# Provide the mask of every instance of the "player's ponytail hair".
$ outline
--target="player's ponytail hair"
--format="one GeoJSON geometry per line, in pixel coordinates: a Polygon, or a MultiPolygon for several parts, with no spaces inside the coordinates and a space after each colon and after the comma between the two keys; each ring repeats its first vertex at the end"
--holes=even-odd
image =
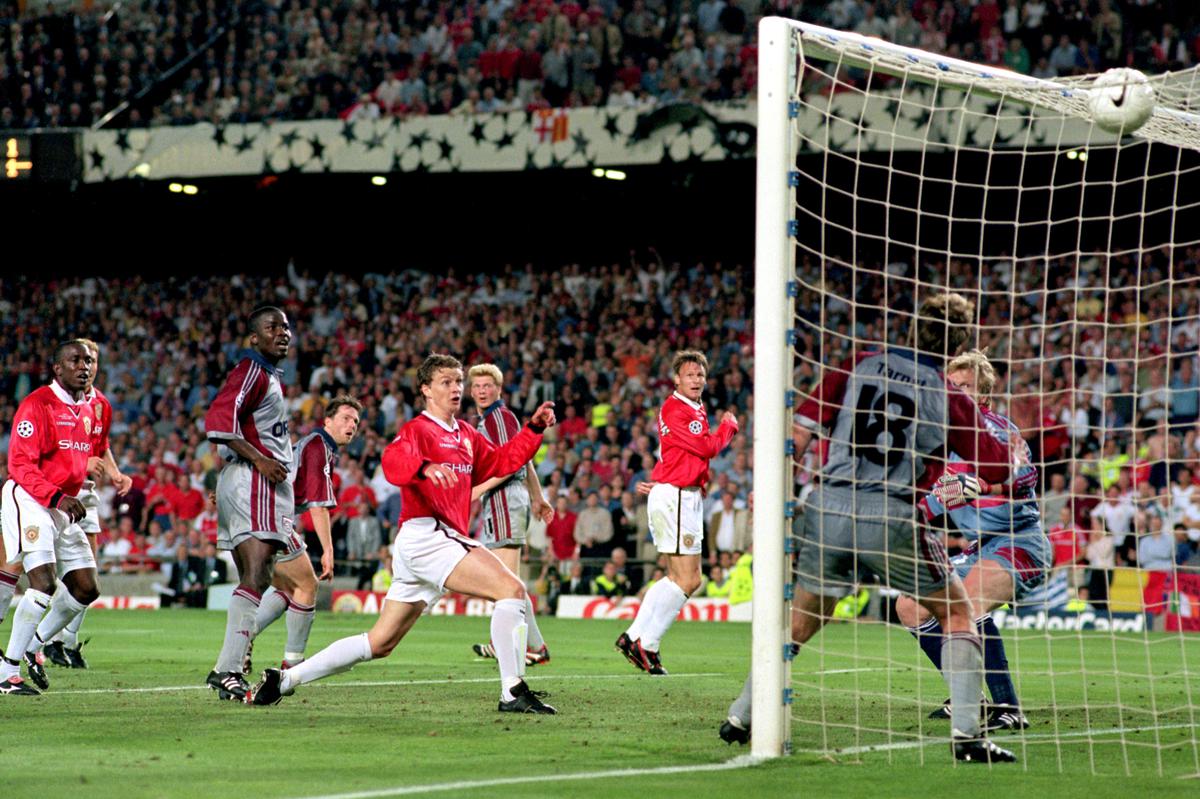
{"type": "Polygon", "coordinates": [[[975,389],[981,403],[991,396],[995,388],[998,377],[995,369],[989,360],[985,350],[972,349],[954,358],[947,364],[946,373],[962,370],[972,370],[975,375],[975,389]]]}
{"type": "Polygon", "coordinates": [[[975,305],[961,294],[953,292],[943,292],[934,295],[922,302],[916,315],[914,344],[918,351],[942,357],[950,357],[959,353],[972,337],[975,305]]]}

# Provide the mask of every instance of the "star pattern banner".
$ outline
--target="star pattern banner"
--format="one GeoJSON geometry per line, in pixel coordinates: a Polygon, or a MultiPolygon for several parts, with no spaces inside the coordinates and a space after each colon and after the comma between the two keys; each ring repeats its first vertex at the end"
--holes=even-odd
{"type": "MultiPolygon", "coordinates": [[[[89,131],[83,133],[83,180],[90,183],[138,177],[157,180],[226,176],[332,172],[395,173],[534,170],[716,161],[754,156],[756,107],[753,102],[694,105],[683,104],[627,109],[598,108],[349,121],[332,120],[216,126],[206,123],[183,127],[89,131]]],[[[795,133],[803,150],[917,149],[941,142],[981,147],[1064,147],[1111,142],[1112,136],[1100,141],[1088,123],[1030,111],[1025,107],[977,97],[968,99],[964,115],[952,91],[917,90],[904,95],[845,93],[793,105],[795,133]]]]}

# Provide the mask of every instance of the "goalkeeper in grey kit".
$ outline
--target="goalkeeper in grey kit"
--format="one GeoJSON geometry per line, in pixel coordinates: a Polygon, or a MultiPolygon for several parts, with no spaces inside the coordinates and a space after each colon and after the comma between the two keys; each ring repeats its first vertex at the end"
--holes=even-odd
{"type": "MultiPolygon", "coordinates": [[[[969,341],[975,306],[960,294],[942,292],[925,300],[917,311],[910,334],[914,349],[889,346],[879,351],[866,351],[835,368],[828,368],[816,390],[800,405],[793,433],[796,458],[802,457],[818,429],[828,430],[829,453],[821,474],[821,483],[793,525],[798,544],[794,562],[796,590],[791,623],[794,646],[799,647],[817,633],[832,616],[837,601],[851,590],[861,569],[876,573],[890,587],[912,596],[936,618],[945,632],[940,653],[952,701],[952,748],[956,759],[973,762],[1014,762],[1015,756],[986,738],[980,722],[983,651],[963,584],[950,564],[940,534],[919,524],[915,500],[929,489],[930,466],[950,452],[975,465],[975,473],[986,482],[1001,483],[1010,476],[1009,445],[993,434],[975,401],[947,381],[942,372],[946,357],[960,352],[969,341]]],[[[745,743],[750,737],[751,680],[750,676],[719,732],[724,741],[745,743]]]]}

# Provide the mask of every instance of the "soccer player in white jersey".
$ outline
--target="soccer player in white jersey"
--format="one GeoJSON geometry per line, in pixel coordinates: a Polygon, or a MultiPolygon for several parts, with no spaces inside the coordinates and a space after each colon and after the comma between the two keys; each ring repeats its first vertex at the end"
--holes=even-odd
{"type": "Polygon", "coordinates": [[[0,657],[0,695],[37,695],[38,691],[24,683],[20,675],[21,660],[25,661],[31,679],[44,691],[50,684],[37,655],[41,642],[49,639],[99,595],[94,554],[79,524],[87,512],[78,495],[87,476],[87,464],[92,445],[90,413],[84,391],[90,379],[92,355],[85,345],[73,340],[56,347],[53,382],[32,392],[19,405],[14,418],[8,457],[9,478],[0,490],[0,513],[6,561],[24,568],[29,585],[15,611],[6,655],[0,657]],[[61,577],[66,589],[55,593],[56,575],[61,577]]]}
{"type": "MultiPolygon", "coordinates": [[[[97,490],[98,481],[106,477],[110,480],[119,496],[127,494],[132,486],[132,479],[121,472],[109,446],[109,438],[112,416],[112,408],[104,393],[94,386],[99,367],[100,347],[95,341],[80,338],[75,340],[89,349],[93,356],[89,382],[85,389],[85,399],[90,407],[92,448],[88,462],[88,474],[90,479],[85,482],[78,497],[87,510],[87,514],[78,524],[86,535],[94,555],[98,554],[98,535],[101,529],[98,513],[99,501],[97,490]]],[[[81,669],[87,668],[87,663],[82,654],[83,643],[78,641],[78,635],[86,613],[86,608],[78,613],[43,649],[46,658],[58,666],[81,669]]],[[[61,583],[58,590],[65,590],[61,583]]]]}
{"type": "Polygon", "coordinates": [[[708,481],[709,461],[727,446],[739,429],[735,413],[724,411],[717,429],[710,434],[707,411],[701,401],[709,366],[703,353],[693,350],[677,351],[671,363],[675,392],[664,401],[657,418],[662,458],[652,471],[651,481],[638,484],[638,492],[648,495],[649,526],[658,552],[667,555],[667,577],[654,583],[643,599],[632,625],[614,642],[616,647],[634,666],[652,675],[666,675],[659,653],[661,640],[690,596],[702,582],[700,559],[703,541],[703,491],[708,481]]]}
{"type": "Polygon", "coordinates": [[[423,412],[404,425],[383,454],[382,463],[387,480],[402,488],[400,526],[393,545],[393,579],[377,622],[370,632],[338,640],[296,667],[285,670],[267,669],[253,692],[253,704],[273,705],[300,685],[352,668],[355,664],[388,656],[421,616],[447,590],[490,600],[494,603],[491,632],[501,679],[499,712],[555,714],[524,681],[526,643],[526,587],[494,554],[462,534],[469,523],[471,487],[498,475],[511,474],[527,462],[541,444],[543,430],[555,422],[552,402],[542,403],[528,423],[508,444],[498,447],[455,418],[461,406],[464,376],[459,360],[438,353],[428,357],[417,371],[416,384],[426,406],[423,412]]]}
{"type": "Polygon", "coordinates": [[[256,618],[262,595],[271,583],[274,556],[298,546],[294,529],[293,487],[288,478],[294,452],[288,430],[289,412],[281,389],[278,365],[288,354],[292,333],[286,314],[274,306],[255,308],[248,320],[250,351],[233,369],[205,415],[205,436],[219,446],[219,454],[225,461],[216,489],[218,512],[218,548],[232,550],[240,580],[229,603],[225,636],[215,668],[209,674],[206,681],[224,700],[245,701],[249,687],[242,673],[246,653],[256,628],[256,618]]]}
{"type": "MultiPolygon", "coordinates": [[[[286,612],[287,641],[281,666],[286,669],[302,662],[314,618],[318,581],[332,579],[334,560],[330,513],[337,503],[332,480],[332,472],[340,447],[349,444],[357,432],[362,406],[359,401],[347,395],[340,395],[329,401],[322,426],[299,441],[295,447],[296,457],[291,471],[296,514],[309,511],[314,531],[322,547],[320,576],[315,572],[302,537],[294,531],[287,548],[276,556],[272,585],[274,589],[263,597],[256,618],[255,637],[286,612]]],[[[244,672],[249,672],[248,661],[244,672]]]]}
{"type": "MultiPolygon", "coordinates": [[[[534,518],[549,524],[555,513],[545,499],[531,461],[512,474],[496,476],[472,488],[471,497],[482,502],[483,545],[493,552],[510,571],[519,576],[522,550],[526,543],[529,525],[534,518]]],[[[504,375],[495,364],[477,364],[467,371],[467,387],[481,415],[477,430],[492,444],[501,446],[519,433],[521,426],[515,415],[507,408],[500,396],[504,375]]],[[[525,656],[527,666],[545,663],[551,658],[539,628],[531,602],[527,597],[526,618],[528,629],[528,647],[525,656]]],[[[473,645],[473,651],[481,657],[495,658],[494,642],[473,645]]]]}
{"type": "MultiPolygon", "coordinates": [[[[1029,728],[1029,722],[1021,710],[1008,665],[1003,640],[990,615],[995,608],[1021,598],[1043,584],[1053,559],[1050,543],[1042,527],[1035,487],[1039,472],[1031,462],[1030,450],[1014,424],[991,408],[991,396],[997,377],[985,353],[974,349],[951,360],[946,371],[948,380],[977,401],[985,420],[997,436],[1012,443],[1016,461],[1011,483],[1001,486],[984,486],[974,474],[974,465],[952,458],[930,493],[918,503],[923,515],[937,529],[950,528],[962,534],[970,543],[967,551],[951,560],[966,589],[983,646],[985,678],[991,698],[985,724],[989,730],[1029,728]]],[[[936,619],[910,597],[902,596],[896,602],[897,618],[906,625],[934,666],[941,669],[941,629],[936,619]]],[[[949,718],[952,710],[948,699],[930,718],[949,718]]]]}
{"type": "MultiPolygon", "coordinates": [[[[800,407],[793,433],[796,459],[802,457],[818,429],[828,430],[828,457],[821,471],[821,481],[792,527],[798,543],[795,559],[796,587],[792,618],[793,647],[806,643],[831,618],[838,600],[854,587],[860,569],[875,572],[890,587],[913,596],[937,618],[944,632],[941,657],[952,700],[952,749],[956,759],[974,762],[1014,762],[1015,756],[986,738],[980,724],[983,654],[966,592],[949,562],[940,533],[918,525],[915,501],[927,490],[934,461],[951,453],[976,466],[976,474],[985,481],[999,483],[1010,477],[1009,444],[994,436],[974,400],[948,382],[941,371],[947,357],[963,350],[971,334],[975,306],[959,294],[941,293],[929,298],[918,308],[911,335],[913,350],[892,346],[865,352],[835,368],[827,368],[821,383],[800,407]]],[[[750,676],[719,732],[723,740],[745,742],[749,739],[752,681],[750,676]]]]}

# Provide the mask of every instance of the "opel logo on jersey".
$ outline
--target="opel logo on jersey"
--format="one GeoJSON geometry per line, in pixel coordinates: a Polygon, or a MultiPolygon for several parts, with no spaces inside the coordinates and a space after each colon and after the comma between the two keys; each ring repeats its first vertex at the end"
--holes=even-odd
{"type": "Polygon", "coordinates": [[[22,438],[29,438],[34,434],[35,430],[34,424],[28,420],[23,420],[16,425],[16,433],[22,438]]]}

